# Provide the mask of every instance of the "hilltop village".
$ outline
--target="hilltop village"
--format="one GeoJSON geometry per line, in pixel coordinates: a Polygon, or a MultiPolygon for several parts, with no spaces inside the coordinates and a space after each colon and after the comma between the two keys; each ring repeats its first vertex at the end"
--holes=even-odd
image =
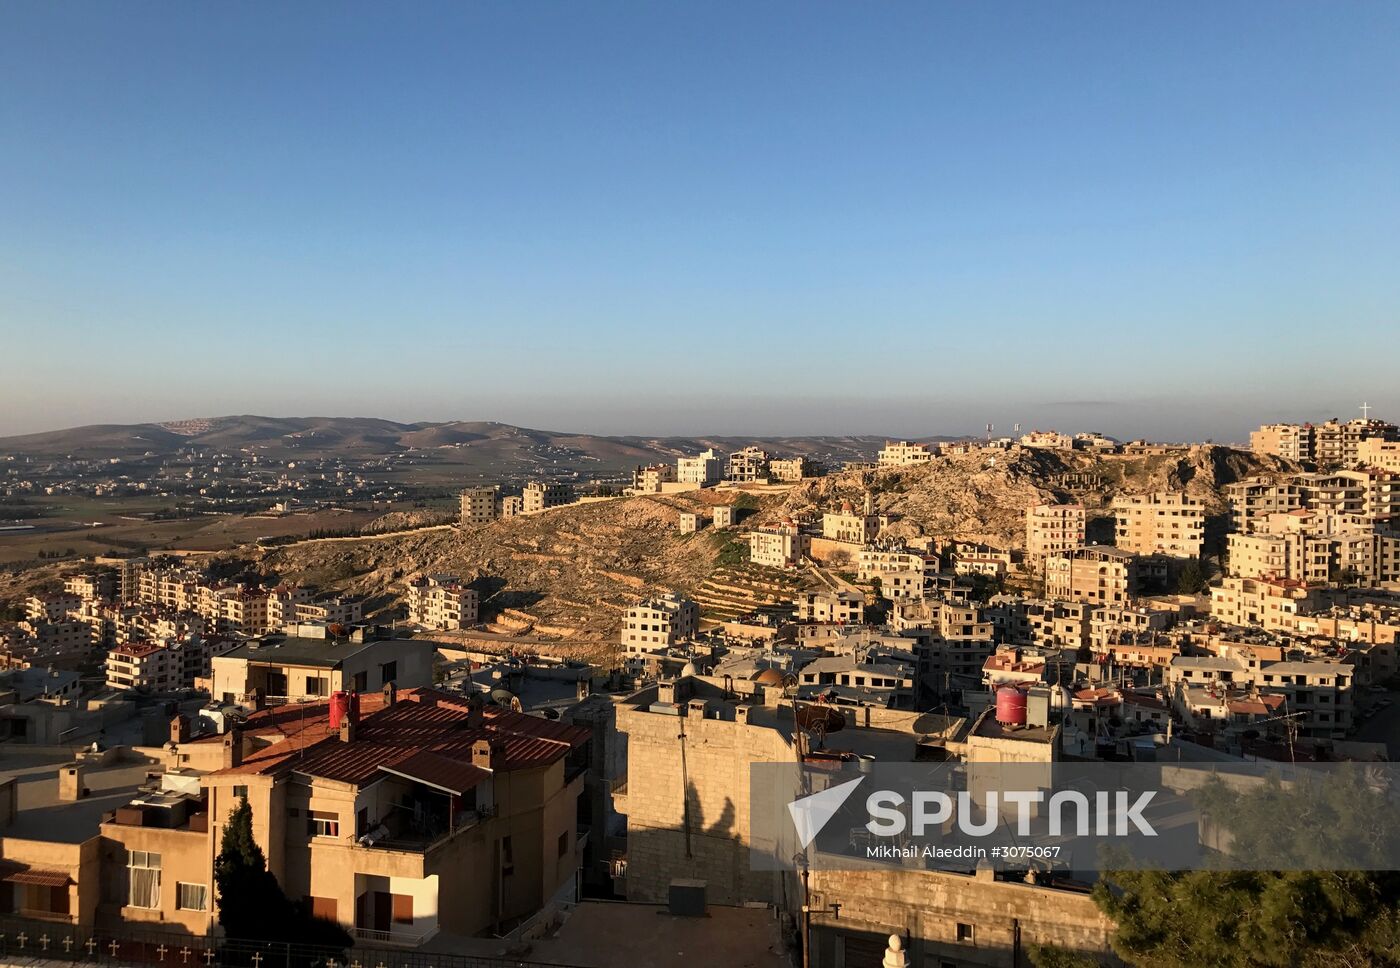
{"type": "Polygon", "coordinates": [[[515,964],[554,963],[592,931],[637,932],[621,902],[711,913],[716,929],[762,964],[782,964],[799,951],[814,965],[1020,965],[1032,946],[1111,961],[1114,924],[1070,871],[1032,862],[1013,869],[756,872],[750,867],[750,764],[898,762],[1316,762],[1389,760],[1400,726],[1389,713],[1400,682],[1400,429],[1371,418],[1259,428],[1248,451],[1050,432],[944,443],[890,440],[873,459],[832,466],[751,446],[641,465],[607,494],[547,479],[461,488],[455,522],[198,554],[105,555],[37,570],[8,603],[0,637],[0,838],[10,914],[39,923],[168,936],[172,946],[219,933],[212,863],[232,809],[249,804],[257,841],[284,892],[370,950],[507,953],[515,964]]]}

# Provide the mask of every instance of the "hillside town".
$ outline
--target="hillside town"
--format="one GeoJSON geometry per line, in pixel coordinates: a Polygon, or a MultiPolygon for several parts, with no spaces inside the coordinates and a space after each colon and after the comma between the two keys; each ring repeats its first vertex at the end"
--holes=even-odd
{"type": "Polygon", "coordinates": [[[865,873],[825,869],[758,877],[747,866],[751,763],[841,761],[1314,763],[1388,761],[1400,734],[1388,713],[1400,684],[1400,429],[1370,419],[1261,427],[1240,459],[1272,462],[1209,493],[1153,478],[1132,488],[1126,469],[1201,453],[1200,448],[1049,431],[946,442],[889,441],[870,459],[833,467],[751,446],[638,466],[619,494],[582,494],[554,479],[460,488],[455,531],[472,536],[525,525],[567,531],[591,508],[644,506],[664,522],[678,555],[718,554],[703,580],[682,588],[631,581],[632,598],[612,613],[607,658],[568,655],[569,634],[534,619],[489,570],[407,569],[379,593],[272,571],[254,555],[110,555],[62,565],[44,587],[9,602],[0,635],[0,846],[10,914],[38,925],[81,927],[121,945],[136,932],[187,948],[219,934],[212,863],[232,809],[251,805],[257,839],[281,888],[366,951],[510,953],[526,965],[632,905],[713,912],[769,964],[878,965],[893,952],[932,965],[1022,965],[1022,951],[1046,946],[1113,963],[1113,923],[1072,871],[1043,867],[865,873]],[[946,464],[984,469],[1042,451],[1093,455],[1096,472],[1062,472],[1034,493],[1082,497],[999,508],[1022,522],[1011,536],[924,528],[892,503],[946,464]],[[821,503],[794,507],[791,496],[812,483],[821,503]]]}

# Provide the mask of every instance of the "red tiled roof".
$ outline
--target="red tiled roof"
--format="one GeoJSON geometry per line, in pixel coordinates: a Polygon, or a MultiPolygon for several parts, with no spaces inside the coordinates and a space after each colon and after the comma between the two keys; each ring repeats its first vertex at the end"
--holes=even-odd
{"type": "Polygon", "coordinates": [[[568,725],[495,707],[485,708],[481,726],[469,727],[469,706],[464,698],[428,688],[402,691],[395,706],[385,707],[379,693],[361,696],[361,717],[354,742],[343,743],[329,725],[329,703],[277,707],[256,713],[248,720],[244,731],[261,736],[280,734],[285,739],[245,755],[242,764],[221,773],[272,773],[284,768],[341,782],[362,783],[372,778],[382,766],[396,768],[426,752],[457,764],[470,765],[472,745],[482,738],[500,743],[504,770],[537,768],[556,761],[587,741],[591,734],[586,727],[568,725]]]}
{"type": "Polygon", "coordinates": [[[457,795],[463,795],[491,775],[490,771],[427,750],[413,755],[392,766],[380,765],[379,770],[412,779],[457,795]]]}
{"type": "Polygon", "coordinates": [[[68,872],[59,870],[52,870],[27,867],[11,871],[0,875],[0,881],[18,884],[53,887],[65,887],[73,882],[68,872]]]}

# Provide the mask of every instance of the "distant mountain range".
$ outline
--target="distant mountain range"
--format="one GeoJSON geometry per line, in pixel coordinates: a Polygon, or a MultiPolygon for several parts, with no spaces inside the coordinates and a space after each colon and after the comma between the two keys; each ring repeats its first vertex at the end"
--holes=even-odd
{"type": "Polygon", "coordinates": [[[87,426],[0,439],[0,455],[45,457],[136,458],[146,454],[167,455],[193,448],[210,453],[252,451],[270,456],[340,456],[364,458],[414,452],[435,452],[455,464],[454,451],[471,464],[550,461],[554,463],[617,467],[692,455],[710,446],[725,453],[754,443],[779,456],[809,455],[848,460],[871,459],[886,440],[875,436],[724,437],[720,436],[682,437],[605,436],[530,429],[493,422],[400,423],[376,418],[344,417],[285,418],[242,415],[159,423],[87,426]]]}

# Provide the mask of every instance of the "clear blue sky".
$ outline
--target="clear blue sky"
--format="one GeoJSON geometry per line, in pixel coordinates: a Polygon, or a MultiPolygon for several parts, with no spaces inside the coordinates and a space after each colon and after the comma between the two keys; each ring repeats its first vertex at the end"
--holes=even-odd
{"type": "Polygon", "coordinates": [[[986,422],[1136,435],[1238,439],[1260,419],[1350,416],[1365,397],[1385,416],[1400,419],[1400,3],[1368,3],[588,3],[80,3],[10,0],[0,17],[0,433],[235,412],[481,419],[593,432],[934,434],[976,431],[986,422]]]}

